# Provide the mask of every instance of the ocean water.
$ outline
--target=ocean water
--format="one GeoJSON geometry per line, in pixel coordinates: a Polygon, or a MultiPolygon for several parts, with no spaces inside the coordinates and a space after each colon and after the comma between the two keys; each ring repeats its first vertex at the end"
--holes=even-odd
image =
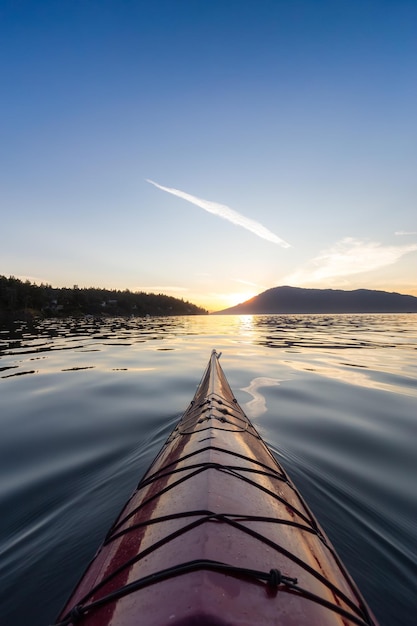
{"type": "Polygon", "coordinates": [[[22,321],[0,331],[0,626],[44,626],[51,624],[109,527],[191,399],[213,348],[223,352],[221,364],[239,401],[312,508],[380,622],[381,626],[416,624],[417,595],[417,315],[275,316],[221,316],[117,319],[49,320],[30,326],[22,321]]]}

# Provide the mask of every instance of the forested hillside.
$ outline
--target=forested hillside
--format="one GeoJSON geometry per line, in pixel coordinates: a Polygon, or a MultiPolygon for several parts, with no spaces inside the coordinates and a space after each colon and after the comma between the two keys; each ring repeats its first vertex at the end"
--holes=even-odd
{"type": "Polygon", "coordinates": [[[55,288],[47,284],[38,285],[12,277],[0,276],[0,318],[13,317],[21,315],[51,317],[73,315],[109,315],[113,316],[126,315],[195,315],[206,314],[207,311],[189,302],[162,294],[113,290],[94,288],[78,288],[75,284],[74,288],[55,288]]]}

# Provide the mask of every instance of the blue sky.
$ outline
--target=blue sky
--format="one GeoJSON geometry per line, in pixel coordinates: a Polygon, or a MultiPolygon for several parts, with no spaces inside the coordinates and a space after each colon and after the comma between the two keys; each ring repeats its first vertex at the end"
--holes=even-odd
{"type": "Polygon", "coordinates": [[[61,286],[91,286],[162,292],[196,302],[212,310],[234,304],[271,287],[284,284],[306,287],[367,288],[417,294],[417,1],[410,1],[184,0],[65,0],[43,1],[0,1],[0,273],[61,286]]]}

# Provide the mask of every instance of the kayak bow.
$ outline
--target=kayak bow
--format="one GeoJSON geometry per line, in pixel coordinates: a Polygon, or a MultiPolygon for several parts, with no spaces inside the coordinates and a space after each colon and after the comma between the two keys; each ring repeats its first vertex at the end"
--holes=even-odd
{"type": "Polygon", "coordinates": [[[311,511],[237,402],[220,365],[217,354],[214,350],[194,398],[107,535],[61,613],[56,624],[92,626],[189,626],[245,626],[263,624],[290,626],[347,626],[351,624],[375,626],[376,622],[364,600],[311,511]]]}

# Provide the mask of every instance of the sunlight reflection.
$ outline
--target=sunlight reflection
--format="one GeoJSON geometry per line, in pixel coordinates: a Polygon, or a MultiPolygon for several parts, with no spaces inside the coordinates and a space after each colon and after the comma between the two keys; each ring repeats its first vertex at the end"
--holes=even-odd
{"type": "Polygon", "coordinates": [[[265,377],[257,377],[251,381],[248,387],[242,388],[242,390],[252,396],[252,400],[244,404],[243,407],[249,418],[253,418],[258,417],[267,411],[265,397],[258,390],[263,387],[267,387],[278,386],[283,380],[265,377]]]}
{"type": "Polygon", "coordinates": [[[253,338],[257,331],[254,324],[254,315],[242,315],[238,317],[239,321],[239,332],[246,338],[253,338]]]}
{"type": "MultiPolygon", "coordinates": [[[[371,389],[378,389],[398,393],[399,387],[399,382],[397,378],[395,384],[380,380],[375,379],[379,372],[375,370],[362,370],[358,371],[357,366],[354,367],[348,364],[339,366],[332,366],[328,363],[321,363],[316,359],[313,364],[308,361],[295,361],[286,360],[284,364],[295,370],[312,373],[329,379],[336,380],[351,385],[363,387],[371,389]]],[[[416,389],[402,385],[405,395],[416,396],[416,389]]]]}

